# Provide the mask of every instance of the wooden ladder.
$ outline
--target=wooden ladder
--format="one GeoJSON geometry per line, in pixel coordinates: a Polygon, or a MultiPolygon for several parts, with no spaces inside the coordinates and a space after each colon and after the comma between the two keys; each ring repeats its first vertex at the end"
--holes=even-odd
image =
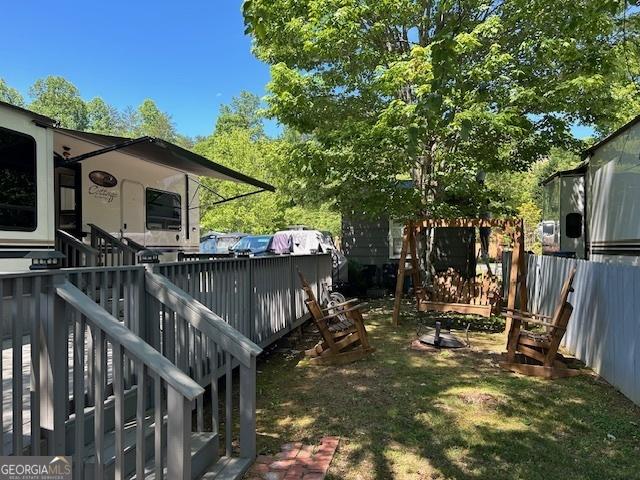
{"type": "Polygon", "coordinates": [[[419,308],[420,301],[423,299],[425,294],[421,279],[420,266],[417,250],[416,228],[414,222],[408,222],[404,228],[402,244],[399,262],[395,295],[393,315],[393,325],[397,326],[399,323],[399,315],[401,304],[404,285],[404,280],[406,275],[411,275],[416,303],[416,308],[419,308]],[[407,257],[410,253],[411,268],[406,268],[407,257]]]}

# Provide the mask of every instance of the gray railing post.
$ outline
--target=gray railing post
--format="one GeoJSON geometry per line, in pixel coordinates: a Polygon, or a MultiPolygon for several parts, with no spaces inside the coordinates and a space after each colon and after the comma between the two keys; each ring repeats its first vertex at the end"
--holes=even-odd
{"type": "Polygon", "coordinates": [[[320,276],[320,258],[324,256],[323,254],[319,254],[321,255],[316,255],[315,269],[316,287],[316,298],[321,300],[322,302],[322,292],[320,276]]]}
{"type": "Polygon", "coordinates": [[[291,298],[290,303],[291,312],[290,317],[290,327],[297,320],[296,303],[296,292],[297,276],[294,270],[294,265],[293,256],[290,255],[289,257],[290,269],[289,267],[290,277],[290,294],[291,298]]]}
{"type": "Polygon", "coordinates": [[[168,396],[167,401],[168,422],[167,429],[167,479],[191,479],[191,448],[190,444],[191,434],[191,417],[192,411],[191,406],[191,402],[177,391],[171,385],[167,385],[168,396]]]}
{"type": "Polygon", "coordinates": [[[68,347],[67,342],[67,323],[65,302],[56,295],[56,287],[65,281],[65,277],[61,275],[56,275],[47,279],[49,283],[45,288],[40,310],[41,329],[39,353],[40,411],[42,432],[47,444],[47,451],[49,455],[65,455],[65,426],[68,396],[66,389],[68,347]]]}
{"type": "Polygon", "coordinates": [[[240,397],[239,401],[240,417],[240,457],[253,459],[256,455],[256,357],[251,354],[250,367],[240,365],[240,397]]]}
{"type": "Polygon", "coordinates": [[[258,336],[257,326],[255,316],[256,287],[255,283],[254,270],[253,266],[255,262],[250,258],[247,259],[248,265],[248,293],[249,297],[248,301],[249,311],[249,323],[250,333],[249,338],[257,343],[264,340],[258,336]]]}

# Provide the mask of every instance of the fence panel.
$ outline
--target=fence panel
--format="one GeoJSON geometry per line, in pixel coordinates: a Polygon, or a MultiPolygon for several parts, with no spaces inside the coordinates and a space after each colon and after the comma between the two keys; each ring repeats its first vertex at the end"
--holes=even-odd
{"type": "Polygon", "coordinates": [[[616,264],[609,264],[548,256],[537,256],[529,255],[528,260],[527,282],[529,297],[529,311],[550,315],[555,307],[562,285],[571,268],[575,267],[574,291],[569,297],[569,301],[575,308],[563,341],[563,346],[633,401],[640,405],[640,299],[638,293],[640,289],[640,268],[616,264]]]}
{"type": "Polygon", "coordinates": [[[155,265],[154,270],[167,278],[209,308],[246,337],[262,347],[266,346],[302,323],[307,316],[303,293],[297,272],[302,272],[320,298],[323,286],[331,286],[331,256],[327,254],[315,255],[287,255],[270,257],[226,258],[168,263],[155,265]]]}

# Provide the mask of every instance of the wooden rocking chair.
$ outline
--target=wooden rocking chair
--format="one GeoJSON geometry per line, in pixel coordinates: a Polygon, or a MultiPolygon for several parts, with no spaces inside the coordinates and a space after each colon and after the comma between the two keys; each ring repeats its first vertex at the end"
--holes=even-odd
{"type": "Polygon", "coordinates": [[[506,361],[500,364],[501,368],[522,374],[542,377],[551,379],[579,375],[581,370],[569,369],[564,362],[564,358],[557,352],[565,332],[573,310],[572,305],[567,301],[569,293],[573,290],[572,285],[575,274],[575,269],[573,269],[564,284],[555,311],[551,317],[512,309],[506,309],[506,314],[512,321],[512,326],[508,336],[507,346],[506,361]],[[544,332],[530,331],[522,328],[523,323],[536,325],[547,328],[544,332]],[[539,364],[517,362],[517,355],[526,361],[531,358],[539,364]]]}
{"type": "Polygon", "coordinates": [[[309,357],[312,364],[319,365],[336,365],[348,363],[360,359],[376,350],[370,346],[361,311],[365,304],[358,304],[358,299],[352,299],[342,303],[332,304],[331,308],[322,308],[316,298],[312,289],[300,271],[298,272],[306,297],[305,303],[312,317],[314,322],[322,336],[322,340],[311,349],[305,351],[305,355],[309,357]]]}

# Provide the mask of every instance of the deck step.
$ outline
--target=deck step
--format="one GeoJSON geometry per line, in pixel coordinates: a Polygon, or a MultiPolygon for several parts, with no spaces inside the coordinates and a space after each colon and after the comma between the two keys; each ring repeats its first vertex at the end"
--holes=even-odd
{"type": "MultiPolygon", "coordinates": [[[[218,435],[208,432],[192,432],[191,437],[192,480],[198,478],[211,466],[217,453],[218,435]]],[[[124,449],[124,466],[125,476],[133,474],[136,468],[136,422],[134,418],[125,422],[123,439],[124,449]]],[[[146,478],[155,478],[154,447],[155,424],[153,409],[146,413],[143,423],[145,443],[146,478]]],[[[115,479],[115,430],[105,433],[103,454],[104,460],[104,479],[115,479]]],[[[93,442],[85,451],[85,478],[95,478],[95,446],[93,442]]],[[[167,439],[166,432],[167,418],[165,414],[163,422],[163,438],[167,439]]],[[[166,463],[166,444],[163,448],[163,455],[166,463]]]]}
{"type": "MultiPolygon", "coordinates": [[[[125,421],[123,441],[124,447],[124,469],[126,474],[130,474],[135,471],[136,461],[136,418],[125,421]]],[[[105,433],[103,454],[104,462],[104,475],[107,480],[115,477],[115,430],[111,430],[105,433]]],[[[154,444],[154,434],[155,424],[152,410],[145,415],[143,423],[145,442],[145,461],[153,456],[154,444]]],[[[85,472],[85,478],[94,478],[95,474],[95,444],[92,442],[85,450],[84,464],[85,472]]],[[[163,434],[166,434],[166,425],[163,425],[163,434]]]]}
{"type": "MultiPolygon", "coordinates": [[[[218,439],[218,435],[208,432],[193,432],[191,435],[191,455],[192,479],[205,478],[201,476],[209,471],[215,458],[218,439]]],[[[151,459],[145,467],[145,473],[144,480],[156,480],[155,464],[151,459]]],[[[163,479],[167,479],[167,469],[165,465],[163,469],[163,479]]],[[[166,451],[162,454],[166,459],[166,451]]],[[[138,477],[134,476],[131,480],[134,480],[138,477]]]]}
{"type": "MultiPolygon", "coordinates": [[[[94,440],[95,414],[95,407],[89,406],[84,409],[84,419],[85,431],[84,436],[85,442],[85,446],[91,445],[94,440]]],[[[135,418],[136,412],[136,404],[137,386],[134,386],[124,392],[124,409],[125,419],[131,419],[135,418]]],[[[114,419],[115,397],[111,395],[104,400],[104,426],[106,432],[114,429],[114,419]]],[[[76,419],[75,414],[72,414],[66,423],[66,433],[67,455],[73,455],[75,446],[74,435],[75,435],[76,419]]]]}
{"type": "Polygon", "coordinates": [[[201,476],[201,480],[218,480],[225,479],[234,480],[242,477],[243,474],[250,468],[253,463],[254,459],[231,457],[225,457],[220,458],[216,464],[211,467],[201,476]]]}

